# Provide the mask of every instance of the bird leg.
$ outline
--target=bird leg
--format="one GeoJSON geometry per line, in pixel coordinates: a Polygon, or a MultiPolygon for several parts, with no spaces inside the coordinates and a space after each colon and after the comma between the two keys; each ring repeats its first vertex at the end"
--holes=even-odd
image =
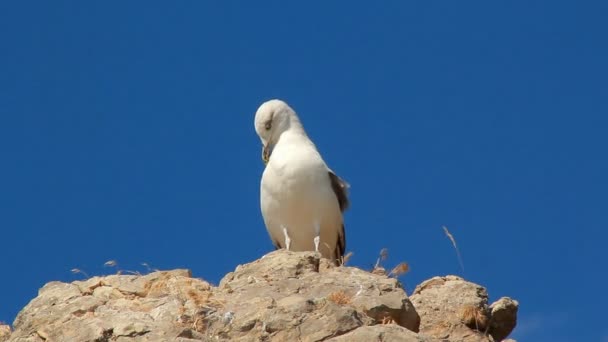
{"type": "Polygon", "coordinates": [[[290,249],[291,240],[288,234],[286,227],[282,226],[283,231],[285,239],[285,245],[287,250],[291,250],[290,249]]]}
{"type": "Polygon", "coordinates": [[[318,221],[316,221],[314,222],[315,234],[314,242],[315,248],[315,252],[319,253],[320,235],[320,225],[318,221]]]}

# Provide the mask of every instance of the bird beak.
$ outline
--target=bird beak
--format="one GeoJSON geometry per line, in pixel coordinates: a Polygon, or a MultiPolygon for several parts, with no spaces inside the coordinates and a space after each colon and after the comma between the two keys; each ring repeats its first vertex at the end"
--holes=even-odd
{"type": "Polygon", "coordinates": [[[268,162],[270,157],[270,153],[271,151],[269,147],[269,144],[267,144],[263,146],[262,153],[262,159],[265,166],[268,162]]]}
{"type": "Polygon", "coordinates": [[[262,154],[262,159],[265,165],[269,162],[269,159],[273,151],[275,144],[269,141],[263,145],[262,154]]]}

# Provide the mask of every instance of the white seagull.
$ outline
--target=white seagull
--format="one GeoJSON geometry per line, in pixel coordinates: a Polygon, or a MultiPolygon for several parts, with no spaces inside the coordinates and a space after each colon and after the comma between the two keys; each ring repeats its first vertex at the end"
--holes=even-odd
{"type": "Polygon", "coordinates": [[[305,131],[295,111],[282,101],[274,99],[263,103],[255,114],[255,129],[263,144],[262,157],[266,165],[261,181],[261,210],[267,230],[276,248],[284,248],[294,251],[318,251],[324,257],[339,263],[345,251],[345,233],[342,213],[349,205],[347,194],[348,184],[338,177],[326,164],[305,131]]]}

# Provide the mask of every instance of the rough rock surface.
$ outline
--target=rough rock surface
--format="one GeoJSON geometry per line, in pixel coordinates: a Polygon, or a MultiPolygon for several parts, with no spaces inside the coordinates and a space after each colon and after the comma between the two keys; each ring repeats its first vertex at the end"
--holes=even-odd
{"type": "Polygon", "coordinates": [[[36,297],[19,313],[13,325],[14,331],[0,327],[0,340],[31,342],[50,341],[262,341],[422,341],[494,341],[493,337],[448,315],[456,313],[459,306],[470,304],[484,309],[487,317],[497,317],[485,323],[494,337],[506,337],[515,323],[517,303],[505,297],[488,307],[485,289],[456,277],[434,278],[417,287],[414,306],[397,280],[351,267],[337,267],[313,252],[290,252],[282,250],[273,252],[226,275],[217,287],[191,276],[188,270],[161,271],[143,275],[113,275],[69,283],[51,282],[44,286],[36,297]],[[439,328],[454,324],[457,330],[439,328]],[[449,292],[460,287],[459,293],[449,292]]]}
{"type": "Polygon", "coordinates": [[[516,326],[518,306],[519,306],[518,302],[507,297],[503,297],[489,306],[490,311],[490,316],[489,331],[496,341],[500,341],[507,337],[516,326]]]}
{"type": "Polygon", "coordinates": [[[11,329],[9,325],[4,324],[0,322],[0,342],[2,342],[7,341],[11,334],[11,329]]]}
{"type": "Polygon", "coordinates": [[[488,295],[485,288],[456,276],[433,277],[417,286],[411,299],[417,311],[422,317],[419,333],[443,340],[466,341],[487,341],[490,335],[493,341],[501,341],[508,336],[515,326],[518,303],[510,298],[504,297],[491,305],[488,305],[488,295]]]}

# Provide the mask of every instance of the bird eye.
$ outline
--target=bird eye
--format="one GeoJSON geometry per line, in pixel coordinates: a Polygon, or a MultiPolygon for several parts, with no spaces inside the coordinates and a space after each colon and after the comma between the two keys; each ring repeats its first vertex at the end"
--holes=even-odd
{"type": "Polygon", "coordinates": [[[271,122],[270,120],[265,123],[265,128],[266,130],[270,130],[272,126],[272,120],[271,122]]]}

